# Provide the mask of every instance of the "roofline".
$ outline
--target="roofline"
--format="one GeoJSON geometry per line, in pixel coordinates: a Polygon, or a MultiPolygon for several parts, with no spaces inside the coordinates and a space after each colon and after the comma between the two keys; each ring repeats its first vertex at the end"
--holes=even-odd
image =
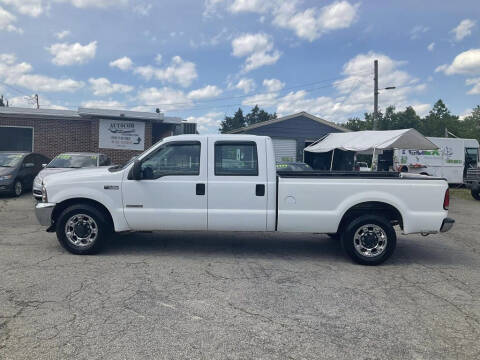
{"type": "Polygon", "coordinates": [[[303,116],[320,123],[334,128],[343,132],[352,132],[348,129],[308,113],[304,111],[279,118],[261,122],[248,126],[229,131],[224,134],[233,134],[245,131],[276,123],[291,119],[296,117],[303,116]]]}

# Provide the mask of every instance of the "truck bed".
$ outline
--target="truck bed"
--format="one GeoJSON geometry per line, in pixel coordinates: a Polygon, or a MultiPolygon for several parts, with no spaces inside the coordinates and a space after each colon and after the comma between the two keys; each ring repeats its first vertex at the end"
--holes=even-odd
{"type": "Polygon", "coordinates": [[[277,171],[277,176],[281,178],[353,178],[357,179],[361,178],[370,179],[390,179],[421,180],[446,180],[439,177],[428,177],[417,174],[412,174],[396,172],[378,171],[370,172],[348,171],[317,171],[277,171]]]}

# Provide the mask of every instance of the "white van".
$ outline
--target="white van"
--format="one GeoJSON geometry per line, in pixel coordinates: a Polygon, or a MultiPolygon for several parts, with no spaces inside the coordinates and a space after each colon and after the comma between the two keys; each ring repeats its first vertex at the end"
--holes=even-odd
{"type": "Polygon", "coordinates": [[[437,150],[416,150],[398,149],[394,151],[393,158],[394,169],[398,171],[441,177],[446,178],[449,183],[454,184],[463,184],[464,173],[466,168],[478,166],[479,156],[479,142],[475,139],[426,137],[440,148],[437,150]]]}

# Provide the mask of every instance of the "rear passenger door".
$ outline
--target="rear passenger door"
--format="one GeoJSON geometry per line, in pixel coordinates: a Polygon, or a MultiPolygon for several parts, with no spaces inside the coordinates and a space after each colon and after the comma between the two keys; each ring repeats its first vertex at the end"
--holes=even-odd
{"type": "Polygon", "coordinates": [[[264,150],[258,151],[257,143],[253,141],[232,141],[218,140],[214,137],[210,137],[208,145],[208,230],[246,231],[265,231],[267,222],[267,193],[266,154],[264,150]]]}

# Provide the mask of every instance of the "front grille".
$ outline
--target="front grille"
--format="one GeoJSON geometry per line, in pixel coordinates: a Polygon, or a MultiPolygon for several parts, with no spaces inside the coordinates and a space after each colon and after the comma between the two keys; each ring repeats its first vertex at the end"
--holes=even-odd
{"type": "Polygon", "coordinates": [[[40,195],[41,197],[42,193],[40,190],[33,190],[33,193],[36,195],[40,195]]]}
{"type": "Polygon", "coordinates": [[[473,169],[468,169],[467,171],[466,180],[480,180],[480,168],[477,168],[473,169]]]}

